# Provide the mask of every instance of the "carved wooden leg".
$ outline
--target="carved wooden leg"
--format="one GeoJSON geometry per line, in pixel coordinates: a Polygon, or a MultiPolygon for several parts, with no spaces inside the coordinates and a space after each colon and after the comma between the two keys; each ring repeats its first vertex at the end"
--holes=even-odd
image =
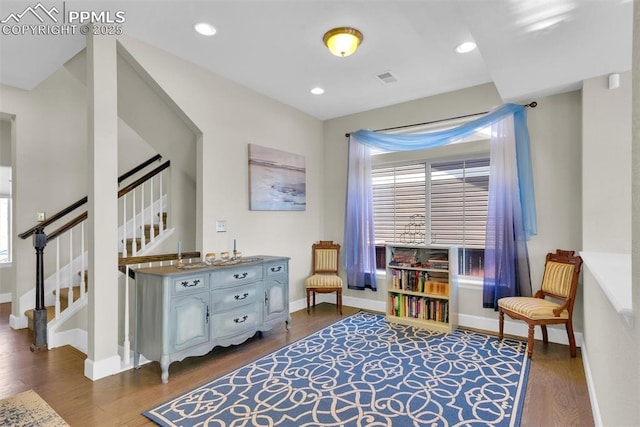
{"type": "Polygon", "coordinates": [[[312,304],[314,308],[316,305],[316,292],[314,289],[312,292],[312,304]]]}
{"type": "Polygon", "coordinates": [[[337,293],[337,307],[340,315],[342,315],[342,290],[338,290],[337,293]]]}
{"type": "Polygon", "coordinates": [[[570,353],[571,357],[576,357],[577,352],[576,349],[576,345],[571,319],[566,325],[567,332],[568,336],[570,349],[570,353]]]}
{"type": "Polygon", "coordinates": [[[535,325],[531,324],[528,327],[528,340],[527,353],[529,358],[533,357],[532,356],[534,343],[534,329],[535,325]]]}
{"type": "Polygon", "coordinates": [[[168,383],[169,369],[169,356],[167,355],[162,355],[160,360],[161,370],[162,371],[161,376],[162,383],[164,384],[168,383]]]}
{"type": "Polygon", "coordinates": [[[542,334],[543,338],[543,342],[546,344],[548,344],[548,335],[547,326],[545,325],[541,325],[542,334]]]}
{"type": "Polygon", "coordinates": [[[499,312],[499,338],[501,341],[504,337],[503,328],[504,330],[504,313],[500,307],[499,312]]]}
{"type": "Polygon", "coordinates": [[[308,289],[306,289],[306,298],[307,312],[309,315],[310,311],[310,290],[308,289]]]}

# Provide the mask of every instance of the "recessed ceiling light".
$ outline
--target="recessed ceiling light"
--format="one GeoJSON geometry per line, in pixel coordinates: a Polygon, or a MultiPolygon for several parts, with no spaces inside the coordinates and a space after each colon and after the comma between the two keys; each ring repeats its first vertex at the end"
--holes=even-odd
{"type": "Polygon", "coordinates": [[[476,49],[476,44],[473,42],[464,42],[456,47],[456,52],[461,53],[467,53],[472,51],[476,49]]]}
{"type": "Polygon", "coordinates": [[[199,34],[207,36],[211,36],[216,34],[216,29],[210,24],[205,22],[201,22],[194,25],[194,28],[199,34]]]}
{"type": "Polygon", "coordinates": [[[323,89],[319,87],[315,87],[311,89],[310,92],[315,95],[320,95],[324,93],[324,89],[323,89]]]}

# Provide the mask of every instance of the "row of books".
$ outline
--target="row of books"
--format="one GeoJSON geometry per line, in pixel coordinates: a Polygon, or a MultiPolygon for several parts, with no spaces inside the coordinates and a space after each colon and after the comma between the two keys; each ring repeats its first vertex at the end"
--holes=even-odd
{"type": "Polygon", "coordinates": [[[419,267],[428,269],[449,270],[449,265],[448,261],[444,260],[430,260],[422,262],[417,260],[409,261],[402,261],[392,260],[389,262],[389,266],[406,267],[419,267]]]}
{"type": "Polygon", "coordinates": [[[406,290],[424,293],[442,295],[446,296],[449,295],[449,284],[445,282],[434,280],[430,280],[430,276],[428,272],[415,270],[405,270],[391,269],[392,279],[392,288],[397,289],[406,290]]]}
{"type": "Polygon", "coordinates": [[[448,323],[449,319],[449,303],[445,300],[407,295],[397,294],[390,294],[390,307],[392,316],[413,318],[421,320],[429,320],[448,323]]]}
{"type": "Polygon", "coordinates": [[[396,248],[391,257],[389,264],[391,266],[419,267],[426,268],[448,270],[449,266],[448,259],[448,253],[439,251],[435,252],[432,251],[427,253],[418,250],[414,248],[396,248]]]}
{"type": "Polygon", "coordinates": [[[429,260],[426,262],[421,263],[421,267],[423,268],[434,269],[447,270],[449,269],[449,265],[448,261],[444,260],[429,260]]]}

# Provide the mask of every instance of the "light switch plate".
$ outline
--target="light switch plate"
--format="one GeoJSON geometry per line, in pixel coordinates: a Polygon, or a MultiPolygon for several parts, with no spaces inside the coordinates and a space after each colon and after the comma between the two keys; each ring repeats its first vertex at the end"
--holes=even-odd
{"type": "Polygon", "coordinates": [[[216,231],[219,232],[226,232],[227,230],[227,224],[226,220],[217,220],[216,223],[216,231]]]}
{"type": "Polygon", "coordinates": [[[37,221],[40,222],[44,222],[46,219],[46,213],[44,212],[38,212],[37,215],[37,221]]]}

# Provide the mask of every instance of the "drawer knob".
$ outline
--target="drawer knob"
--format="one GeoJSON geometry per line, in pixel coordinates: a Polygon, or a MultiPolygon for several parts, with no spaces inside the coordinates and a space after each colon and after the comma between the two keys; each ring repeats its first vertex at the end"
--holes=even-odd
{"type": "Polygon", "coordinates": [[[271,267],[271,271],[274,272],[278,272],[282,270],[282,266],[278,266],[276,267],[271,267]]]}
{"type": "Polygon", "coordinates": [[[249,273],[245,272],[241,274],[238,273],[234,274],[234,278],[239,280],[242,279],[246,278],[249,275],[247,274],[249,273]]]}
{"type": "Polygon", "coordinates": [[[240,324],[238,323],[243,323],[247,320],[248,316],[249,315],[245,315],[241,317],[243,318],[236,318],[235,317],[234,322],[240,324]]]}
{"type": "Polygon", "coordinates": [[[237,300],[241,300],[246,299],[249,295],[249,293],[245,292],[242,296],[238,295],[236,295],[233,297],[237,300]]]}

